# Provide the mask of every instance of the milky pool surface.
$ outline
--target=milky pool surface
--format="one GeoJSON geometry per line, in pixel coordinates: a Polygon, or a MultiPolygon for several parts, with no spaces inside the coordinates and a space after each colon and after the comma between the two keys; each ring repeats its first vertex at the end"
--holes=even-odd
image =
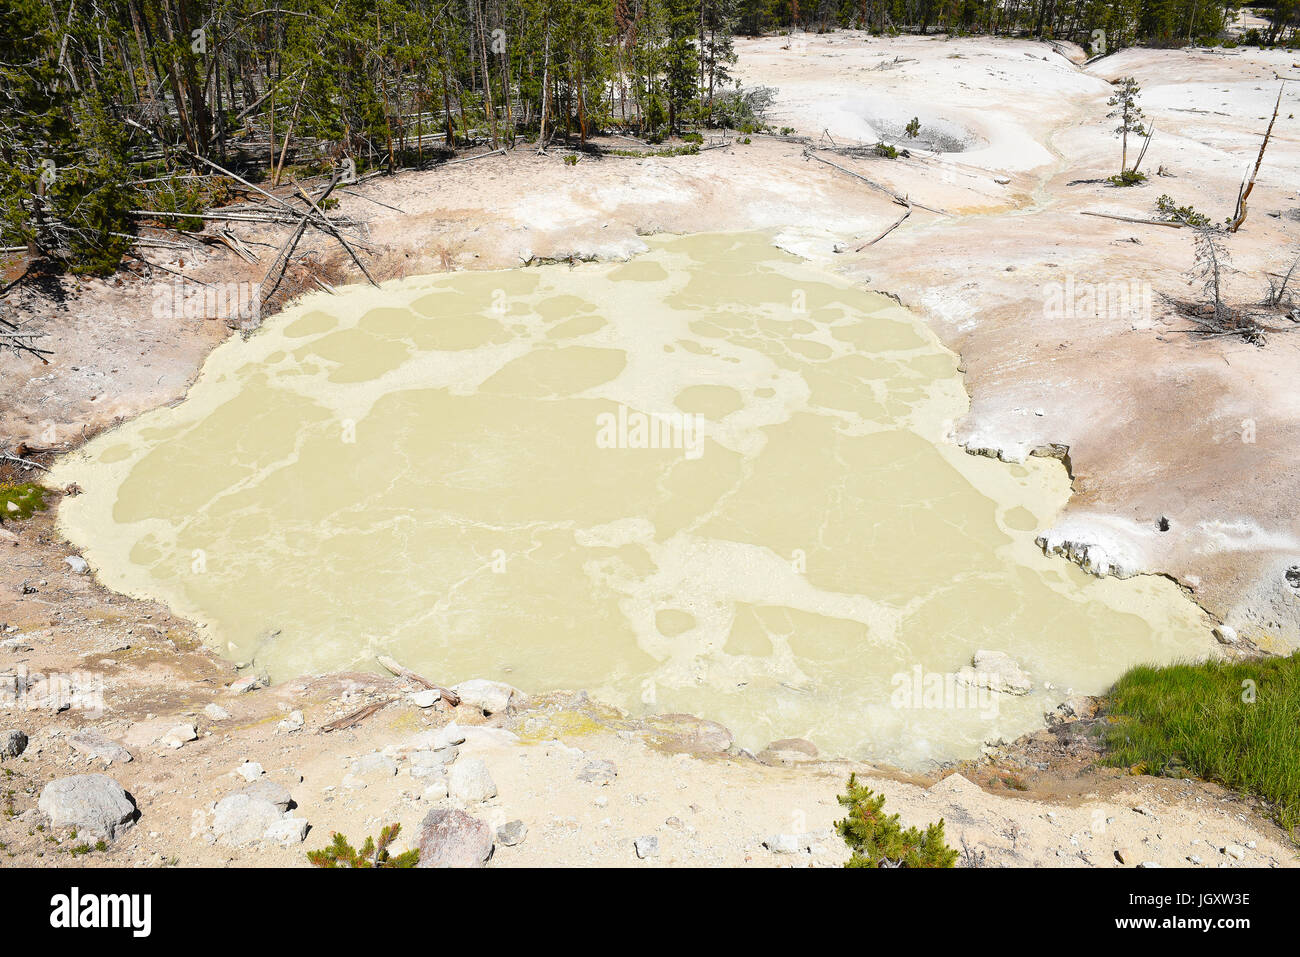
{"type": "Polygon", "coordinates": [[[968,405],[954,357],[906,310],[775,249],[763,235],[652,239],[650,252],[626,264],[563,266],[425,277],[310,299],[214,352],[185,402],[149,413],[96,439],[61,465],[52,481],[85,490],[60,505],[64,529],[110,588],[159,599],[199,622],[215,649],[277,679],[373,664],[382,653],[441,683],[486,676],[532,691],[579,687],[635,713],[686,711],[725,723],[750,748],[781,737],[808,737],[828,753],[913,765],[975,754],[982,742],[1027,731],[1070,690],[1098,693],[1131,663],[1205,654],[1211,637],[1199,611],[1166,579],[1096,580],[1032,543],[1066,501],[1069,483],[1059,462],[1034,460],[1021,467],[967,455],[944,440],[968,405]],[[1034,692],[1021,697],[968,693],[944,678],[982,649],[1007,652],[1032,676],[1034,692]]]}

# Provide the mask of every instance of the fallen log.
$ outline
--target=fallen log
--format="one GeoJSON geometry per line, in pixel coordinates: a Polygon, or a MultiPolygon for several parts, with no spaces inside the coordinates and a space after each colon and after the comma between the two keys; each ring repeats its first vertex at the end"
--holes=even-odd
{"type": "Polygon", "coordinates": [[[896,193],[887,187],[868,178],[856,172],[819,156],[811,148],[804,151],[804,155],[847,174],[863,182],[890,197],[895,204],[905,206],[912,206],[942,215],[949,215],[945,211],[927,206],[896,193]]]}
{"type": "Polygon", "coordinates": [[[335,172],[326,188],[314,202],[308,197],[310,207],[307,212],[302,214],[297,227],[277,254],[276,258],[268,269],[260,286],[262,303],[269,303],[273,294],[277,290],[292,257],[293,252],[309,224],[312,224],[313,214],[319,214],[318,202],[326,199],[338,184],[339,174],[335,172]]]}
{"type": "Polygon", "coordinates": [[[393,702],[397,698],[390,698],[363,707],[335,721],[322,726],[318,733],[328,733],[353,727],[393,702]]]}
{"type": "Polygon", "coordinates": [[[408,680],[429,690],[437,691],[443,699],[453,706],[458,706],[461,701],[460,696],[452,690],[445,688],[402,666],[391,657],[382,655],[377,657],[377,662],[393,674],[408,680]]]}
{"type": "Polygon", "coordinates": [[[1081,214],[1095,217],[1104,218],[1125,222],[1140,224],[1163,226],[1173,228],[1183,228],[1184,223],[1169,221],[1137,218],[1091,211],[1081,211],[1081,214]]]}
{"type": "MultiPolygon", "coordinates": [[[[324,225],[316,224],[329,232],[342,245],[373,287],[379,287],[377,283],[357,254],[334,225],[326,217],[316,202],[291,177],[290,179],[299,194],[312,210],[319,214],[324,225]]],[[[334,188],[335,183],[331,181],[330,190],[334,188]]]]}
{"type": "Polygon", "coordinates": [[[877,236],[873,239],[861,246],[857,247],[856,251],[860,251],[878,242],[899,226],[911,215],[913,205],[909,203],[906,210],[902,216],[877,236]]]}

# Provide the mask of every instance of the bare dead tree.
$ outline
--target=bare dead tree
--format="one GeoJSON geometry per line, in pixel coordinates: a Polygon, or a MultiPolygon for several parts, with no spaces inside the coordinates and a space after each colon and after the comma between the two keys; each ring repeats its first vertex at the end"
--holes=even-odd
{"type": "Polygon", "coordinates": [[[1211,308],[1213,325],[1221,328],[1228,322],[1230,311],[1223,300],[1222,291],[1224,274],[1230,266],[1229,254],[1218,230],[1211,226],[1204,225],[1196,227],[1194,264],[1188,275],[1191,282],[1199,284],[1203,300],[1211,308]]]}
{"type": "Polygon", "coordinates": [[[1285,88],[1285,81],[1279,89],[1274,110],[1260,147],[1253,169],[1249,171],[1240,188],[1234,211],[1228,230],[1233,233],[1237,232],[1246,219],[1248,210],[1247,201],[1254,187],[1265,152],[1270,140],[1272,131],[1280,109],[1280,101],[1285,88]]]}
{"type": "Polygon", "coordinates": [[[1290,302],[1288,295],[1288,286],[1300,265],[1300,254],[1298,254],[1285,275],[1281,277],[1281,282],[1275,285],[1270,278],[1270,288],[1266,304],[1275,307],[1281,306],[1290,302]]]}

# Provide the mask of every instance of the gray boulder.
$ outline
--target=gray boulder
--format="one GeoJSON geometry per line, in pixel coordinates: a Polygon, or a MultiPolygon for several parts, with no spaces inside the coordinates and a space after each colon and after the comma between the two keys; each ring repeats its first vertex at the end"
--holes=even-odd
{"type": "Polygon", "coordinates": [[[27,735],[20,730],[13,729],[0,733],[0,759],[19,756],[25,751],[29,740],[27,735]]]}
{"type": "Polygon", "coordinates": [[[283,818],[279,806],[264,799],[240,793],[225,798],[216,805],[213,824],[213,834],[218,841],[230,846],[238,846],[260,841],[270,828],[283,818]]]}
{"type": "Polygon", "coordinates": [[[38,800],[38,807],[56,826],[69,826],[81,831],[91,832],[112,840],[137,818],[136,806],[122,786],[113,778],[100,774],[87,774],[53,780],[45,786],[38,800]]]}
{"type": "Polygon", "coordinates": [[[410,757],[410,775],[415,778],[426,777],[444,773],[445,768],[455,760],[458,754],[458,748],[453,745],[438,751],[422,751],[414,752],[410,757]]]}
{"type": "Polygon", "coordinates": [[[430,811],[422,821],[419,842],[420,857],[418,868],[466,868],[483,866],[492,854],[493,846],[491,830],[486,823],[460,810],[439,808],[430,811]]]}
{"type": "Polygon", "coordinates": [[[527,834],[527,827],[522,820],[513,820],[501,826],[497,831],[497,841],[504,846],[515,846],[523,842],[527,834]]]}

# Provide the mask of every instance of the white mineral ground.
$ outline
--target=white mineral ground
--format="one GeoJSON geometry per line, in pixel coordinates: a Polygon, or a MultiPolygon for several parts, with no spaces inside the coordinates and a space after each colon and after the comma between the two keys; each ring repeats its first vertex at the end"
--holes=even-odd
{"type": "MultiPolygon", "coordinates": [[[[900,216],[900,208],[862,182],[804,156],[801,144],[765,137],[688,157],[581,159],[575,167],[530,151],[362,184],[341,196],[341,212],[370,221],[380,277],[516,265],[531,256],[625,258],[642,250],[644,233],[776,229],[781,245],[907,304],[962,358],[972,411],[954,426],[954,442],[1009,460],[1066,448],[1076,491],[1049,536],[1095,567],[1174,576],[1206,610],[1261,647],[1277,651],[1300,644],[1300,600],[1283,575],[1300,557],[1297,337],[1275,334],[1263,349],[1232,339],[1194,340],[1158,294],[1185,295],[1193,245],[1188,231],[1082,216],[1084,209],[1146,219],[1161,192],[1221,219],[1229,214],[1243,173],[1254,158],[1281,79],[1300,79],[1292,53],[1127,50],[1082,70],[1082,57],[1030,42],[929,38],[875,39],[849,34],[739,42],[741,78],[780,90],[770,122],[843,144],[891,136],[914,115],[922,121],[922,143],[965,150],[899,159],[830,158],[926,205],[879,243],[854,252],[900,216]],[[1118,168],[1119,147],[1105,118],[1109,79],[1135,75],[1157,131],[1145,161],[1147,185],[1117,190],[1098,182],[1118,168]],[[1064,314],[1045,308],[1056,283],[1151,284],[1151,315],[1064,314]]],[[[1295,846],[1251,804],[1208,784],[1097,772],[1022,743],[963,770],[985,789],[953,776],[907,777],[844,762],[775,769],[741,759],[674,755],[595,708],[540,705],[508,719],[522,741],[478,746],[500,794],[474,811],[489,821],[525,820],[530,833],[522,845],[497,848],[494,864],[637,863],[633,838],[658,834],[657,864],[834,863],[845,855],[828,831],[847,770],[865,772],[909,825],[946,816],[951,844],[965,840],[991,864],[1291,865],[1295,846]],[[607,788],[574,780],[588,759],[612,759],[619,775],[607,788]],[[771,834],[809,834],[812,853],[772,854],[761,842],[771,834]],[[1025,780],[1028,791],[992,787],[1008,777],[1025,780]]],[[[248,757],[288,786],[313,828],[305,846],[320,847],[335,828],[357,839],[396,819],[413,841],[428,803],[407,771],[356,790],[341,787],[352,757],[401,744],[449,716],[397,702],[348,732],[311,733],[367,699],[333,677],[230,697],[234,670],[199,646],[194,628],[158,605],[115,596],[62,563],[69,551],[46,514],[2,536],[0,621],[9,625],[3,670],[92,671],[105,676],[106,714],[0,711],[0,726],[23,728],[33,739],[22,758],[7,760],[17,817],[0,819],[0,840],[18,860],[72,863],[56,845],[28,835],[39,788],[50,778],[103,768],[66,742],[82,726],[122,741],[147,741],[145,730],[195,716],[199,738],[179,748],[129,743],[136,760],[108,769],[137,798],[143,817],[107,852],[76,858],[77,863],[303,863],[302,849],[210,846],[190,818],[244,784],[230,773],[248,757]],[[277,729],[281,710],[303,710],[303,731],[277,729]],[[203,705],[216,699],[233,713],[227,721],[205,717],[203,705]]],[[[71,441],[183,396],[209,350],[228,334],[223,322],[171,318],[145,282],[66,280],[64,305],[27,298],[58,359],[50,367],[4,355],[0,434],[36,444],[71,441]]],[[[1269,272],[1284,272],[1300,246],[1300,142],[1294,120],[1300,85],[1289,86],[1243,230],[1232,238],[1231,299],[1257,301],[1269,272]]],[[[222,252],[149,252],[154,260],[206,281],[258,280],[261,272],[222,252]]],[[[313,239],[319,258],[356,280],[325,242],[313,239]]],[[[353,676],[383,692],[387,680],[353,676]]]]}

